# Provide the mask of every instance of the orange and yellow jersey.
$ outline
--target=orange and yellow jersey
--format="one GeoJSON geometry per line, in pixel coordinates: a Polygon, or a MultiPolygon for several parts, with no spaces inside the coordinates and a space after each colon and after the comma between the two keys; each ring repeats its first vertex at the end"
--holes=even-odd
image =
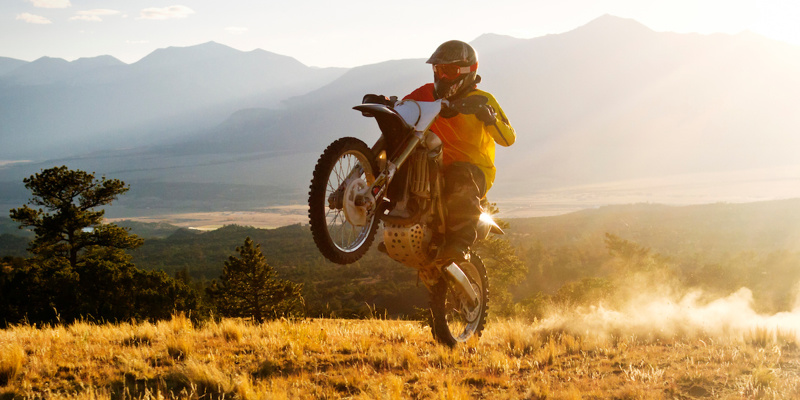
{"type": "MultiPolygon", "coordinates": [[[[485,174],[487,186],[487,190],[491,187],[495,177],[496,169],[494,165],[495,155],[495,143],[505,146],[511,146],[515,141],[516,135],[505,114],[494,97],[490,93],[475,89],[464,96],[477,95],[485,96],[488,100],[488,104],[494,108],[497,118],[496,124],[487,126],[474,115],[470,114],[458,114],[451,118],[439,117],[430,128],[443,141],[443,164],[446,166],[458,161],[471,163],[479,167],[485,174]]],[[[432,82],[417,89],[403,99],[422,101],[434,101],[434,86],[432,82]]]]}

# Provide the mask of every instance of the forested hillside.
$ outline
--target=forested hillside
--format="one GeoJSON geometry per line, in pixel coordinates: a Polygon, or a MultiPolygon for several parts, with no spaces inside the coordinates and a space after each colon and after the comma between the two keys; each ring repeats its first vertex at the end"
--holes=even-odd
{"type": "Polygon", "coordinates": [[[303,294],[309,311],[314,315],[349,317],[365,316],[377,310],[390,309],[393,315],[411,316],[416,312],[414,307],[424,307],[427,303],[424,286],[417,288],[415,275],[411,269],[394,262],[373,249],[361,261],[345,266],[333,264],[325,260],[316,249],[307,227],[296,225],[270,230],[230,225],[205,234],[181,228],[165,239],[146,239],[143,247],[132,252],[134,263],[142,269],[162,269],[172,275],[185,272],[194,279],[205,281],[217,278],[222,270],[223,264],[247,236],[260,245],[268,263],[277,270],[281,278],[304,284],[303,294]]]}
{"type": "MultiPolygon", "coordinates": [[[[525,265],[527,277],[511,289],[521,308],[535,308],[540,301],[589,301],[588,292],[608,286],[618,272],[615,265],[628,262],[633,270],[654,263],[667,270],[685,287],[699,287],[710,293],[726,295],[744,286],[753,290],[757,306],[767,312],[792,308],[796,282],[800,281],[800,199],[746,204],[715,204],[678,207],[648,204],[604,207],[559,216],[510,220],[507,236],[525,265]]],[[[281,278],[304,284],[303,292],[308,310],[312,315],[363,316],[378,312],[396,316],[411,316],[428,304],[424,286],[418,285],[414,271],[391,260],[373,249],[359,262],[345,266],[328,263],[316,249],[306,226],[296,225],[275,229],[229,226],[206,233],[166,225],[131,223],[121,223],[146,240],[144,246],[130,252],[137,267],[150,270],[165,270],[169,275],[188,277],[200,288],[219,276],[224,262],[247,237],[260,244],[269,264],[277,270],[281,278]]],[[[0,238],[0,256],[24,256],[27,239],[7,220],[2,220],[3,234],[0,238]]]]}
{"type": "Polygon", "coordinates": [[[682,257],[698,254],[709,260],[716,260],[732,252],[751,250],[759,252],[782,250],[800,251],[800,199],[736,204],[721,203],[689,206],[674,206],[647,204],[609,206],[552,217],[528,218],[511,220],[510,236],[514,242],[523,245],[532,239],[546,246],[578,245],[584,248],[602,245],[602,236],[608,232],[651,248],[656,252],[682,257]]]}
{"type": "Polygon", "coordinates": [[[668,269],[684,288],[697,287],[714,294],[726,295],[743,287],[753,289],[757,306],[766,312],[792,309],[800,275],[800,218],[800,199],[740,204],[714,204],[677,207],[651,204],[611,206],[558,216],[512,220],[508,234],[528,267],[528,277],[515,291],[518,298],[528,297],[538,292],[555,293],[566,284],[593,277],[607,278],[617,273],[610,265],[624,252],[628,252],[628,262],[639,263],[642,270],[647,262],[656,262],[668,269]],[[637,251],[640,257],[629,256],[637,251]]]}

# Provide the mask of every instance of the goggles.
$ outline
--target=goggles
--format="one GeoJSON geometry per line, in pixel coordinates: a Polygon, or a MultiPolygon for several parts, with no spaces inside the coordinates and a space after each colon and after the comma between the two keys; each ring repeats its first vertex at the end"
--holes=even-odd
{"type": "Polygon", "coordinates": [[[454,64],[434,64],[433,68],[435,78],[453,80],[457,78],[462,74],[466,74],[477,70],[478,63],[476,63],[470,66],[461,66],[454,64]]]}

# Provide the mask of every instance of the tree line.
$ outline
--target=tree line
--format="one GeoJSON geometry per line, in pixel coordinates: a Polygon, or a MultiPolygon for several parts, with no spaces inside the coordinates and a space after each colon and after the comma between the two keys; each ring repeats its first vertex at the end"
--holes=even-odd
{"type": "MultiPolygon", "coordinates": [[[[343,266],[329,263],[317,252],[307,228],[299,225],[267,229],[231,225],[205,233],[161,226],[138,229],[151,235],[143,239],[131,233],[131,228],[102,222],[102,210],[95,212],[97,205],[108,205],[129,188],[124,183],[61,167],[37,173],[24,181],[34,196],[29,204],[10,211],[14,223],[31,231],[28,237],[0,235],[0,255],[11,255],[0,260],[0,324],[25,322],[42,323],[88,319],[107,321],[168,318],[175,312],[184,312],[198,319],[225,315],[263,319],[287,316],[362,318],[377,315],[398,318],[423,318],[428,299],[426,288],[416,280],[415,271],[372,249],[358,262],[343,266]],[[27,245],[27,255],[18,249],[27,245]]],[[[780,226],[793,226],[800,202],[780,202],[773,205],[747,205],[741,213],[726,205],[680,208],[649,206],[614,207],[549,218],[514,220],[513,226],[503,225],[508,235],[480,241],[475,248],[486,264],[490,282],[492,315],[542,317],[548,308],[610,300],[626,291],[630,276],[645,273],[683,287],[696,287],[711,295],[726,295],[746,286],[753,290],[757,310],[767,312],[791,310],[800,280],[800,250],[779,244],[796,242],[794,235],[780,226]]]]}
{"type": "MultiPolygon", "coordinates": [[[[129,186],[118,179],[97,178],[93,174],[63,166],[46,169],[23,180],[25,186],[33,195],[29,203],[10,211],[11,220],[32,234],[26,250],[33,257],[5,256],[0,263],[0,324],[67,322],[82,319],[101,321],[152,320],[168,318],[177,311],[197,317],[224,316],[251,318],[257,321],[280,317],[311,316],[358,318],[378,315],[405,318],[420,318],[427,307],[427,291],[417,280],[414,271],[373,250],[359,262],[344,266],[330,264],[316,251],[307,229],[298,226],[267,230],[232,225],[203,234],[180,229],[166,238],[141,239],[130,228],[103,222],[103,209],[129,190],[129,186]],[[270,263],[262,251],[262,244],[267,245],[270,263]],[[229,255],[231,245],[237,241],[234,255],[229,255]]],[[[492,270],[496,311],[511,305],[511,294],[502,288],[523,275],[524,269],[507,242],[489,238],[476,247],[492,270]]]]}
{"type": "Polygon", "coordinates": [[[176,312],[182,312],[201,318],[216,312],[222,316],[253,317],[258,320],[298,314],[301,310],[301,286],[278,278],[274,270],[267,264],[259,246],[248,237],[238,250],[239,256],[229,256],[219,282],[215,281],[204,291],[193,288],[187,275],[172,277],[163,271],[138,269],[133,263],[129,252],[142,246],[144,240],[117,224],[103,222],[104,210],[98,208],[109,205],[130,188],[123,181],[104,177],[96,178],[94,174],[61,166],[43,170],[23,180],[25,187],[33,194],[28,204],[10,210],[10,218],[22,228],[31,230],[35,236],[26,246],[31,258],[5,256],[0,263],[0,326],[22,322],[37,323],[55,323],[86,319],[99,321],[155,320],[168,318],[176,312]]]}

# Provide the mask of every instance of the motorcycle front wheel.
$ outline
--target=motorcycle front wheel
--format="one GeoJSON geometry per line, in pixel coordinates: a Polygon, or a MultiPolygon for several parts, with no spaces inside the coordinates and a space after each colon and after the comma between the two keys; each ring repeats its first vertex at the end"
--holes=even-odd
{"type": "Polygon", "coordinates": [[[362,257],[373,242],[378,223],[377,213],[378,205],[364,203],[357,195],[372,185],[378,173],[374,157],[369,147],[361,140],[349,136],[335,141],[321,154],[314,171],[309,193],[309,222],[313,238],[317,247],[326,258],[334,263],[345,264],[353,263],[362,257]]]}
{"type": "Polygon", "coordinates": [[[431,325],[434,338],[437,342],[452,347],[473,337],[479,337],[485,325],[488,308],[488,280],[485,268],[480,258],[474,252],[468,261],[457,264],[469,280],[474,291],[479,294],[479,304],[471,308],[466,301],[447,279],[443,277],[438,283],[431,288],[431,312],[432,318],[431,325]]]}

